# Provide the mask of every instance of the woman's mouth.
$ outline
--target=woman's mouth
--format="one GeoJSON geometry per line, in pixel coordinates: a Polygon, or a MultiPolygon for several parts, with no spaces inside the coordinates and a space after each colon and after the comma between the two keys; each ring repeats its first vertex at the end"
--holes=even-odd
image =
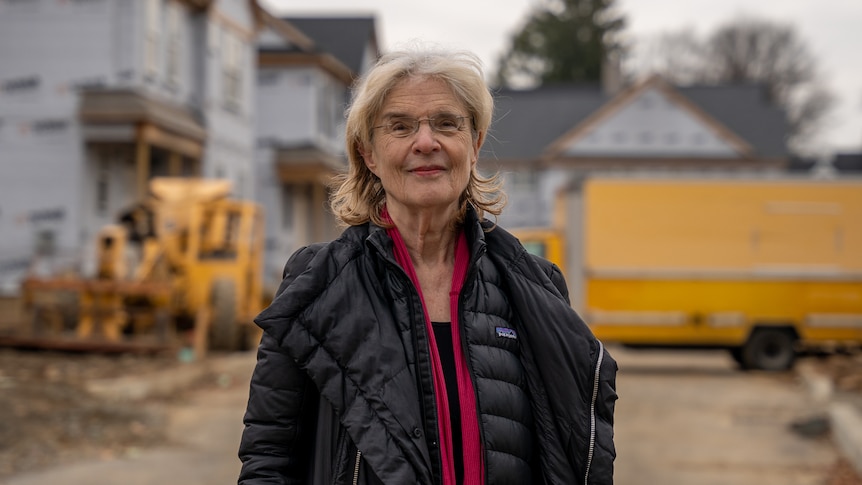
{"type": "Polygon", "coordinates": [[[418,167],[411,170],[411,172],[421,175],[426,175],[435,174],[443,171],[445,168],[438,166],[421,166],[423,167],[418,167]]]}

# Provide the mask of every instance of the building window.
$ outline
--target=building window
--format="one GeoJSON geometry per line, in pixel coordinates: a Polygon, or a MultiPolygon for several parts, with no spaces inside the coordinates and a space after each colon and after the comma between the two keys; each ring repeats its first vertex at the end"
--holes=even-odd
{"type": "Polygon", "coordinates": [[[246,198],[246,189],[247,169],[240,169],[237,179],[237,190],[234,191],[235,194],[239,196],[239,198],[244,199],[246,198]]]}
{"type": "Polygon", "coordinates": [[[665,140],[666,144],[671,145],[675,145],[679,142],[677,133],[673,132],[669,132],[665,134],[665,140]]]}
{"type": "Polygon", "coordinates": [[[97,163],[98,164],[96,176],[95,199],[95,208],[97,215],[102,216],[107,215],[109,204],[109,176],[108,161],[102,157],[105,155],[99,155],[100,157],[97,163]]]}
{"type": "Polygon", "coordinates": [[[57,250],[56,233],[54,230],[46,229],[36,231],[34,249],[37,256],[51,256],[55,255],[57,250]]]}
{"type": "Polygon", "coordinates": [[[639,134],[639,140],[641,144],[645,145],[649,145],[653,142],[654,136],[652,132],[646,131],[644,131],[639,134]]]}
{"type": "Polygon", "coordinates": [[[0,82],[0,90],[6,94],[11,94],[28,93],[38,91],[42,79],[37,75],[31,75],[29,76],[14,78],[0,82]]]}
{"type": "Polygon", "coordinates": [[[294,204],[294,187],[291,185],[283,185],[280,190],[281,200],[281,225],[283,230],[292,230],[294,223],[294,213],[295,209],[294,204]]]}
{"type": "Polygon", "coordinates": [[[167,30],[167,56],[166,73],[167,81],[174,85],[178,85],[180,81],[181,51],[181,31],[182,11],[179,5],[172,3],[168,5],[167,30]]]}
{"type": "Polygon", "coordinates": [[[151,75],[157,75],[159,71],[160,57],[160,45],[161,23],[161,0],[146,0],[146,20],[145,71],[151,75]]]}
{"type": "Polygon", "coordinates": [[[511,190],[526,191],[533,191],[538,190],[539,181],[539,177],[537,172],[533,170],[521,170],[510,172],[507,178],[507,184],[511,190]]]}
{"type": "Polygon", "coordinates": [[[327,82],[323,88],[323,96],[319,97],[318,110],[318,120],[320,132],[331,138],[337,136],[337,130],[339,121],[343,118],[343,107],[341,103],[341,93],[338,87],[331,82],[327,82]]]}
{"type": "Polygon", "coordinates": [[[259,69],[257,75],[257,84],[260,86],[267,86],[276,85],[280,78],[281,73],[276,70],[271,70],[259,69]]]}
{"type": "Polygon", "coordinates": [[[243,43],[237,36],[228,31],[224,31],[222,42],[223,95],[225,108],[233,112],[237,112],[241,109],[242,91],[242,71],[243,43]]]}

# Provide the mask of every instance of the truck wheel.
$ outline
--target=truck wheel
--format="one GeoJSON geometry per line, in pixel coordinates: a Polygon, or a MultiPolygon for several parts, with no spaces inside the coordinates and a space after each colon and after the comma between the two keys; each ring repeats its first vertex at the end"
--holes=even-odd
{"type": "Polygon", "coordinates": [[[210,350],[229,351],[238,350],[241,346],[240,342],[242,335],[240,326],[236,320],[237,299],[234,281],[227,279],[219,279],[213,282],[211,293],[211,322],[209,336],[209,346],[210,350]]]}
{"type": "Polygon", "coordinates": [[[793,365],[796,355],[794,347],[795,339],[791,333],[778,329],[757,329],[749,338],[742,350],[742,364],[744,368],[772,371],[780,371],[790,369],[793,365]]]}
{"type": "Polygon", "coordinates": [[[744,347],[734,347],[727,349],[729,354],[738,365],[742,369],[747,369],[746,364],[743,357],[743,351],[744,347]]]}

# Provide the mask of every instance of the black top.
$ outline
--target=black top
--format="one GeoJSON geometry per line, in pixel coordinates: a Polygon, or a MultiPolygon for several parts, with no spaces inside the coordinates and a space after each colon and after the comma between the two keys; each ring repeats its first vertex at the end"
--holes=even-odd
{"type": "Polygon", "coordinates": [[[460,408],[455,359],[452,338],[451,326],[449,322],[432,322],[435,338],[445,380],[450,415],[453,456],[456,476],[456,483],[463,483],[463,456],[461,432],[461,423],[460,408]]]}

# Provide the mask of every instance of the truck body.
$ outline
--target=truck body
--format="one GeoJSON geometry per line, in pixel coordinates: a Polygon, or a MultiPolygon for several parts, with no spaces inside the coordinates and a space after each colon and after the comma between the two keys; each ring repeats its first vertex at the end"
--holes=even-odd
{"type": "MultiPolygon", "coordinates": [[[[587,179],[576,196],[579,212],[566,212],[567,226],[558,228],[558,234],[579,239],[568,246],[581,254],[570,254],[567,277],[579,293],[576,307],[600,339],[629,345],[727,348],[742,367],[775,370],[791,367],[795,357],[801,350],[859,346],[862,342],[862,181],[777,178],[672,178],[594,177],[587,179]]],[[[574,205],[563,203],[561,211],[574,205]]]]}

